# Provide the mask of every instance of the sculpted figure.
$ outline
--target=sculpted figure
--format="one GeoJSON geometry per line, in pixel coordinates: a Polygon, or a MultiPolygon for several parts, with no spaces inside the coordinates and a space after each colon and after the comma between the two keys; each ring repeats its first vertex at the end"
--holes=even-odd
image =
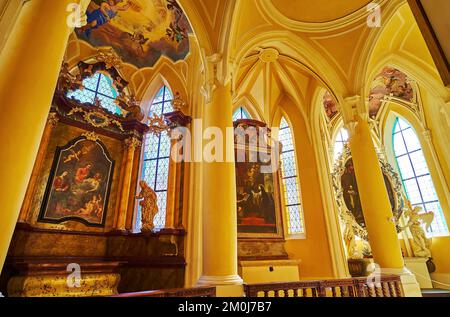
{"type": "Polygon", "coordinates": [[[139,194],[136,199],[142,200],[138,203],[141,207],[141,220],[142,224],[141,231],[144,232],[148,232],[153,230],[154,226],[153,220],[155,216],[158,212],[157,200],[157,196],[153,189],[144,181],[140,181],[139,184],[141,188],[141,192],[139,194]]]}
{"type": "Polygon", "coordinates": [[[431,239],[426,238],[426,231],[430,226],[434,218],[434,213],[430,211],[431,212],[419,213],[422,211],[422,207],[417,206],[413,208],[409,200],[407,202],[406,210],[404,214],[408,219],[407,224],[403,227],[400,228],[404,231],[408,227],[413,238],[412,248],[413,252],[416,257],[424,257],[431,258],[431,254],[430,250],[431,244],[431,239]],[[425,229],[424,231],[423,224],[425,224],[425,229]]]}

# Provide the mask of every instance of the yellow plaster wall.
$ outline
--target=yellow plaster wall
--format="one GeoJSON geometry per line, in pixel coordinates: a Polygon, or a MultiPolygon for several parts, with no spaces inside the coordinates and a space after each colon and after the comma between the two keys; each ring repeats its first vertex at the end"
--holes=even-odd
{"type": "MultiPolygon", "coordinates": [[[[445,107],[445,98],[449,98],[445,94],[445,90],[425,42],[415,21],[409,6],[405,4],[398,11],[384,28],[372,52],[369,62],[368,74],[373,75],[380,71],[379,66],[392,65],[409,75],[418,84],[420,97],[419,101],[423,108],[424,114],[424,120],[417,120],[406,107],[398,105],[388,105],[391,109],[408,120],[413,126],[418,134],[429,169],[448,225],[450,225],[450,202],[448,198],[448,186],[450,178],[449,160],[450,154],[450,132],[447,121],[440,111],[441,107],[445,107]],[[424,129],[429,129],[432,136],[432,149],[426,146],[426,142],[422,133],[424,129]],[[436,159],[432,154],[433,148],[436,154],[436,159]],[[438,176],[440,168],[442,177],[438,176]]],[[[450,237],[435,237],[433,241],[431,250],[437,274],[450,274],[450,237]]],[[[370,76],[366,84],[366,93],[370,88],[370,76]]]]}
{"type": "Polygon", "coordinates": [[[291,124],[293,130],[297,159],[298,174],[300,175],[301,194],[306,232],[306,239],[299,239],[287,240],[286,245],[286,249],[291,259],[301,259],[300,270],[300,279],[328,278],[332,278],[333,274],[330,251],[327,238],[326,226],[324,214],[324,210],[320,194],[317,166],[313,147],[308,136],[307,127],[295,104],[289,98],[285,97],[280,103],[281,107],[285,112],[291,124]]]}

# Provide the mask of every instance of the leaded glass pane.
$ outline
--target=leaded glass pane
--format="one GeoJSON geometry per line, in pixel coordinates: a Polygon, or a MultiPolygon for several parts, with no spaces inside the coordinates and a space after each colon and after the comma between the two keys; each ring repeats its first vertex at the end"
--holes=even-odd
{"type": "Polygon", "coordinates": [[[282,164],[283,172],[283,176],[285,177],[289,177],[296,176],[296,172],[295,155],[294,151],[289,151],[291,152],[286,152],[282,154],[282,158],[283,166],[282,164]]]}
{"type": "Polygon", "coordinates": [[[288,229],[288,233],[293,234],[305,232],[304,231],[302,216],[302,210],[300,198],[300,188],[297,175],[297,168],[295,160],[295,155],[293,143],[292,131],[284,117],[283,117],[281,121],[279,135],[279,141],[283,144],[281,157],[282,163],[282,172],[284,195],[284,202],[287,214],[288,229]]]}
{"type": "Polygon", "coordinates": [[[81,90],[77,90],[70,92],[67,93],[67,97],[70,98],[74,99],[81,103],[89,103],[93,104],[95,97],[95,92],[93,92],[87,89],[82,89],[84,90],[79,89],[81,90]]]}
{"type": "Polygon", "coordinates": [[[336,136],[336,138],[334,146],[334,160],[336,161],[342,153],[343,149],[344,149],[344,145],[348,140],[348,133],[346,129],[345,128],[341,128],[338,132],[336,136]]]}
{"type": "Polygon", "coordinates": [[[115,100],[104,96],[99,94],[97,97],[100,101],[101,106],[110,112],[114,114],[121,114],[121,112],[118,106],[115,104],[115,100]]]}
{"type": "Polygon", "coordinates": [[[113,87],[112,80],[108,77],[102,74],[100,77],[100,79],[98,89],[98,93],[102,94],[106,96],[114,99],[117,97],[117,93],[115,89],[113,87]]]}
{"type": "Polygon", "coordinates": [[[403,155],[407,153],[406,147],[401,133],[395,133],[393,137],[394,146],[396,151],[396,156],[398,156],[403,155]]]}
{"type": "Polygon", "coordinates": [[[158,162],[157,171],[156,186],[155,190],[158,191],[163,191],[167,190],[168,179],[169,165],[169,158],[165,159],[159,159],[158,162]]]}
{"type": "Polygon", "coordinates": [[[99,99],[101,107],[105,108],[105,109],[114,114],[121,115],[122,112],[115,102],[115,100],[117,97],[117,92],[113,86],[112,81],[109,77],[105,75],[100,73],[95,73],[92,77],[84,78],[83,83],[84,89],[80,89],[66,93],[68,97],[77,100],[81,103],[89,103],[94,104],[95,98],[99,99]]]}
{"type": "Polygon", "coordinates": [[[159,210],[154,219],[154,222],[155,228],[160,229],[165,227],[166,216],[167,192],[167,191],[156,192],[157,196],[157,202],[158,208],[159,210]]]}
{"type": "Polygon", "coordinates": [[[414,177],[415,176],[414,171],[412,167],[411,162],[408,155],[404,155],[397,158],[397,162],[401,171],[402,171],[402,177],[405,179],[409,179],[414,177]]]}
{"type": "Polygon", "coordinates": [[[303,221],[300,216],[302,212],[301,207],[300,205],[294,205],[296,206],[291,206],[287,207],[288,212],[289,232],[291,234],[300,233],[298,232],[303,232],[303,221]]]}
{"type": "Polygon", "coordinates": [[[398,118],[394,126],[393,133],[393,145],[397,163],[407,196],[413,206],[420,206],[424,212],[433,211],[434,215],[434,219],[427,233],[430,236],[444,236],[449,235],[448,228],[429,171],[426,161],[421,148],[420,142],[414,130],[409,123],[402,119],[398,118]]]}
{"type": "Polygon", "coordinates": [[[236,110],[233,114],[233,121],[244,119],[251,119],[251,117],[247,111],[242,107],[241,107],[237,109],[236,110]]]}
{"type": "MultiPolygon", "coordinates": [[[[142,172],[142,177],[157,194],[159,212],[154,219],[154,224],[156,229],[165,228],[168,183],[170,155],[170,138],[167,132],[163,132],[159,134],[147,134],[144,141],[143,152],[144,162],[142,172]]],[[[172,102],[173,96],[170,90],[163,86],[154,99],[150,109],[150,115],[156,115],[160,116],[173,111],[172,102]]],[[[136,229],[140,229],[140,223],[139,218],[136,224],[136,229]]]]}
{"type": "Polygon", "coordinates": [[[83,85],[85,88],[90,90],[96,92],[97,90],[98,81],[100,77],[100,75],[98,72],[91,77],[89,77],[83,80],[83,85]]]}

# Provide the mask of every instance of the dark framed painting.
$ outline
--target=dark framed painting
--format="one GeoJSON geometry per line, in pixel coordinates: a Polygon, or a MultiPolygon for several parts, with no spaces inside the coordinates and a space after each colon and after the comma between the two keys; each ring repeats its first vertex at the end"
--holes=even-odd
{"type": "MultiPolygon", "coordinates": [[[[344,144],[343,152],[337,160],[332,175],[334,191],[336,196],[336,200],[339,210],[343,232],[350,231],[356,236],[367,242],[369,240],[358,188],[352,156],[348,144],[344,144]]],[[[403,188],[399,176],[389,162],[384,157],[384,153],[377,153],[381,169],[392,210],[398,232],[400,230],[399,223],[404,207],[403,188]]]]}
{"type": "Polygon", "coordinates": [[[235,164],[236,172],[237,208],[237,222],[238,238],[282,238],[283,236],[280,202],[278,170],[271,172],[267,172],[270,168],[270,163],[265,163],[258,160],[258,149],[253,149],[249,147],[244,147],[240,149],[236,148],[236,158],[238,157],[237,152],[239,149],[245,151],[245,161],[240,163],[237,159],[235,164]]]}
{"type": "MultiPolygon", "coordinates": [[[[355,220],[361,227],[366,228],[366,225],[360,200],[359,195],[358,187],[356,179],[352,158],[349,158],[345,164],[345,170],[341,177],[341,184],[343,191],[343,196],[345,204],[347,208],[352,214],[355,220]]],[[[393,189],[391,181],[387,175],[384,172],[383,175],[385,184],[388,194],[393,214],[395,215],[398,205],[396,198],[396,194],[393,189]]]]}
{"type": "Polygon", "coordinates": [[[70,220],[78,221],[90,226],[104,227],[114,167],[114,163],[105,146],[102,142],[89,140],[84,137],[78,137],[62,147],[57,147],[53,164],[50,173],[39,217],[39,222],[59,223],[70,220]]]}

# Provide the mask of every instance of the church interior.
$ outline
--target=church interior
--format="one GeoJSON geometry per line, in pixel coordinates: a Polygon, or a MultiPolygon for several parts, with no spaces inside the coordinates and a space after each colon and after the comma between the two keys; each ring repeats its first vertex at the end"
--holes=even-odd
{"type": "Polygon", "coordinates": [[[124,297],[210,297],[405,297],[450,296],[450,117],[449,32],[450,3],[446,0],[292,0],[1,0],[0,5],[0,107],[1,111],[0,186],[0,294],[5,297],[80,297],[101,296],[124,297]]]}

